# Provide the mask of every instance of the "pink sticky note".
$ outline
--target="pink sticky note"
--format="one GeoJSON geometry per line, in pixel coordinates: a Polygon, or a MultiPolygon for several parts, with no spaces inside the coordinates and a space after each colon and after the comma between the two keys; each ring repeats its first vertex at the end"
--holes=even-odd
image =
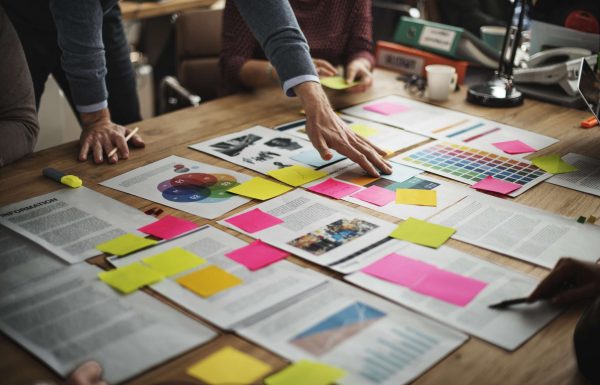
{"type": "Polygon", "coordinates": [[[241,214],[227,219],[225,221],[249,233],[254,233],[271,227],[284,222],[283,220],[264,212],[258,208],[257,208],[241,214]]]}
{"type": "Polygon", "coordinates": [[[138,229],[141,232],[163,239],[171,239],[199,227],[198,225],[193,222],[180,218],[169,215],[167,215],[157,221],[138,229]]]}
{"type": "Polygon", "coordinates": [[[332,197],[336,199],[340,199],[345,196],[349,195],[361,189],[361,187],[343,182],[330,178],[325,181],[313,186],[308,188],[308,190],[324,195],[332,197]]]}
{"type": "Polygon", "coordinates": [[[392,115],[398,113],[404,112],[410,109],[409,107],[395,103],[387,102],[381,102],[379,103],[371,104],[363,107],[363,109],[369,111],[377,113],[384,115],[392,115]]]}
{"type": "Polygon", "coordinates": [[[374,263],[362,269],[362,272],[379,278],[391,282],[410,288],[414,286],[433,270],[437,270],[435,266],[417,260],[393,253],[391,253],[374,263]]]}
{"type": "Polygon", "coordinates": [[[255,271],[287,257],[289,254],[286,252],[271,246],[259,240],[257,240],[250,244],[226,254],[225,255],[231,259],[245,266],[250,270],[255,271]]]}
{"type": "Polygon", "coordinates": [[[395,192],[386,189],[378,186],[371,186],[350,196],[378,206],[384,206],[391,202],[395,200],[395,192]]]}
{"type": "Polygon", "coordinates": [[[520,188],[522,186],[519,184],[505,181],[488,176],[486,178],[471,186],[470,187],[475,189],[488,191],[492,192],[496,192],[502,194],[508,194],[520,188]]]}
{"type": "Polygon", "coordinates": [[[518,154],[534,152],[538,151],[534,148],[519,140],[512,140],[514,141],[509,141],[493,143],[492,144],[504,152],[510,154],[518,154]]]}
{"type": "Polygon", "coordinates": [[[486,287],[487,283],[468,277],[457,274],[444,270],[438,268],[432,271],[412,288],[413,291],[459,306],[464,307],[486,287]]]}

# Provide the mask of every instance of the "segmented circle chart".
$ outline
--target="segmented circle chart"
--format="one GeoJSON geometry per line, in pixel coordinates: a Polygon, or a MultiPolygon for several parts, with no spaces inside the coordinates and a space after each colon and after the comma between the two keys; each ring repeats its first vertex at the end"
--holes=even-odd
{"type": "Polygon", "coordinates": [[[161,183],[157,187],[162,193],[163,198],[173,202],[183,203],[188,202],[213,203],[221,202],[228,199],[232,196],[227,190],[239,184],[233,176],[225,174],[219,174],[197,173],[193,172],[179,175],[161,183]]]}

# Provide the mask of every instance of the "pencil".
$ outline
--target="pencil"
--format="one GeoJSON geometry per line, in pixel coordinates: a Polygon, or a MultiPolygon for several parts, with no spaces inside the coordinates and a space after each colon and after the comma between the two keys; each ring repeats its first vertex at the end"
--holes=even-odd
{"type": "MultiPolygon", "coordinates": [[[[135,127],[125,138],[126,143],[128,141],[138,132],[139,128],[140,127],[135,127]]],[[[107,157],[109,158],[113,156],[117,151],[117,147],[113,148],[108,154],[107,157]]]]}
{"type": "Polygon", "coordinates": [[[527,303],[528,299],[528,297],[522,297],[524,298],[519,298],[507,300],[487,306],[490,308],[493,309],[505,309],[513,305],[527,303]]]}

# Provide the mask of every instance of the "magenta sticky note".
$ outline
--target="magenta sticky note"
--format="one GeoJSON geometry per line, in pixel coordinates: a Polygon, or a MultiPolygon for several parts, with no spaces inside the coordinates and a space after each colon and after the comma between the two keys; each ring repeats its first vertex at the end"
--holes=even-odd
{"type": "Polygon", "coordinates": [[[309,187],[308,190],[324,195],[332,197],[336,199],[340,199],[357,191],[362,187],[351,184],[346,183],[330,178],[325,181],[313,186],[309,187]]]}
{"type": "Polygon", "coordinates": [[[200,227],[193,222],[180,218],[169,215],[167,215],[157,221],[138,229],[141,232],[163,239],[171,239],[185,233],[200,227]]]}
{"type": "Polygon", "coordinates": [[[395,192],[386,189],[378,186],[371,186],[350,196],[378,206],[384,206],[391,202],[395,200],[395,192]]]}
{"type": "Polygon", "coordinates": [[[512,140],[514,141],[509,141],[493,143],[492,144],[504,152],[510,154],[518,154],[535,152],[538,151],[534,148],[519,140],[512,140]]]}
{"type": "Polygon", "coordinates": [[[254,233],[271,227],[284,222],[284,221],[257,208],[241,214],[227,219],[225,221],[249,233],[254,233]]]}
{"type": "Polygon", "coordinates": [[[480,181],[475,184],[470,186],[471,188],[504,194],[508,194],[520,188],[522,186],[519,184],[505,181],[488,176],[484,179],[480,181]]]}
{"type": "Polygon", "coordinates": [[[376,103],[364,106],[363,109],[384,115],[391,115],[407,111],[411,108],[400,104],[388,102],[379,102],[381,103],[376,103]]]}
{"type": "Polygon", "coordinates": [[[421,261],[403,256],[395,253],[391,253],[370,265],[362,269],[362,272],[390,282],[410,288],[414,286],[432,271],[436,269],[436,267],[421,261]]]}
{"type": "Polygon", "coordinates": [[[424,278],[411,288],[415,292],[435,298],[448,303],[463,307],[470,303],[487,285],[487,283],[438,268],[432,271],[424,278]]]}
{"type": "Polygon", "coordinates": [[[260,269],[280,260],[286,258],[289,254],[284,251],[271,246],[259,240],[257,240],[250,244],[226,254],[225,255],[231,259],[245,266],[250,270],[254,271],[260,269]]]}

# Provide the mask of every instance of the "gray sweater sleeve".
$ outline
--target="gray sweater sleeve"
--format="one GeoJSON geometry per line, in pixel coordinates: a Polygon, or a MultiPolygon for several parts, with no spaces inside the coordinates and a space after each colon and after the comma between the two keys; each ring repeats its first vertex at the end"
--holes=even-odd
{"type": "Polygon", "coordinates": [[[267,57],[277,71],[286,94],[293,96],[293,87],[305,81],[319,81],[310,54],[307,42],[298,24],[288,0],[234,0],[237,8],[263,49],[267,57]]]}
{"type": "Polygon", "coordinates": [[[1,54],[0,63],[0,84],[3,88],[0,97],[0,166],[10,163],[32,152],[35,145],[39,129],[32,82],[25,56],[18,37],[3,8],[0,5],[0,50],[1,54]]]}

